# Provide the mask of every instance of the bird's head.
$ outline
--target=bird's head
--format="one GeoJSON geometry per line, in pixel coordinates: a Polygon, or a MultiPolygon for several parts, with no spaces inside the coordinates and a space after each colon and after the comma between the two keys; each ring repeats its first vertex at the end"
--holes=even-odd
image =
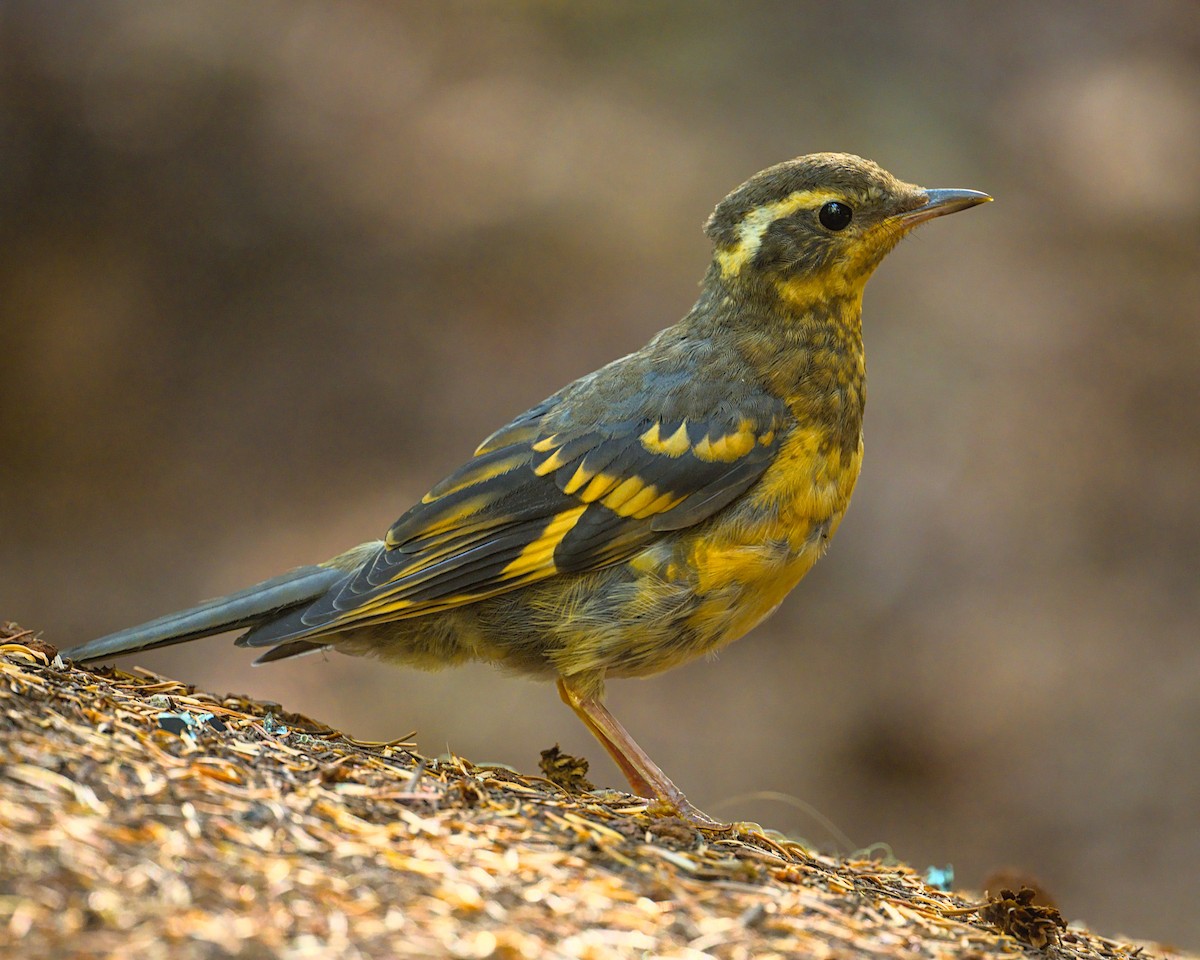
{"type": "Polygon", "coordinates": [[[785,298],[798,304],[840,296],[861,297],[863,286],[875,267],[905,234],[921,222],[991,200],[985,193],[959,189],[927,189],[899,180],[873,162],[848,154],[818,153],[781,163],[761,171],[720,202],[704,227],[715,247],[714,266],[726,283],[770,284],[785,298]]]}

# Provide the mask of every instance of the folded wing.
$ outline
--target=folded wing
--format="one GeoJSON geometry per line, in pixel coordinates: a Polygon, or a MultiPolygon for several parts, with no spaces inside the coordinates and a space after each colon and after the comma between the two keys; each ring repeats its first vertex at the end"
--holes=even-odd
{"type": "Polygon", "coordinates": [[[440,483],[392,526],[381,549],[348,579],[305,610],[257,628],[238,642],[261,647],[303,637],[310,640],[357,626],[423,615],[484,599],[557,574],[586,571],[628,558],[665,533],[704,521],[736,498],[760,477],[777,452],[784,420],[782,407],[760,394],[749,403],[721,404],[719,416],[667,419],[639,416],[597,417],[583,428],[554,428],[557,396],[526,413],[484,442],[471,460],[440,483]]]}

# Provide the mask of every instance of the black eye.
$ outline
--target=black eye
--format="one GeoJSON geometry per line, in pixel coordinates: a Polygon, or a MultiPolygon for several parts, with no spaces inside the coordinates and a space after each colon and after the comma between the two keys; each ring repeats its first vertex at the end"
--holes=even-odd
{"type": "Polygon", "coordinates": [[[850,224],[853,216],[853,212],[850,206],[835,201],[831,201],[824,204],[820,209],[818,217],[822,225],[832,231],[840,231],[850,224]]]}

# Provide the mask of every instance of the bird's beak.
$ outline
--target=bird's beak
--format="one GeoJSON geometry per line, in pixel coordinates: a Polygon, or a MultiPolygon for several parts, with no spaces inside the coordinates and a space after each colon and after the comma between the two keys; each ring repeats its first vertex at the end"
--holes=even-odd
{"type": "Polygon", "coordinates": [[[892,219],[906,227],[912,227],[918,224],[940,216],[960,211],[993,200],[991,196],[978,191],[963,189],[930,189],[925,191],[926,202],[916,208],[897,215],[892,219]]]}

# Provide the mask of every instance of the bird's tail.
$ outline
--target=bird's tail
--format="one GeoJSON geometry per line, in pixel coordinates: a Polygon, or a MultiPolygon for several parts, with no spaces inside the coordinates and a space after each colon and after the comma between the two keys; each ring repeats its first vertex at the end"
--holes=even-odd
{"type": "Polygon", "coordinates": [[[173,645],[208,636],[253,626],[292,608],[309,604],[347,576],[346,570],[330,565],[312,565],[298,568],[235,593],[96,639],[64,652],[64,656],[76,661],[85,662],[173,645]]]}

